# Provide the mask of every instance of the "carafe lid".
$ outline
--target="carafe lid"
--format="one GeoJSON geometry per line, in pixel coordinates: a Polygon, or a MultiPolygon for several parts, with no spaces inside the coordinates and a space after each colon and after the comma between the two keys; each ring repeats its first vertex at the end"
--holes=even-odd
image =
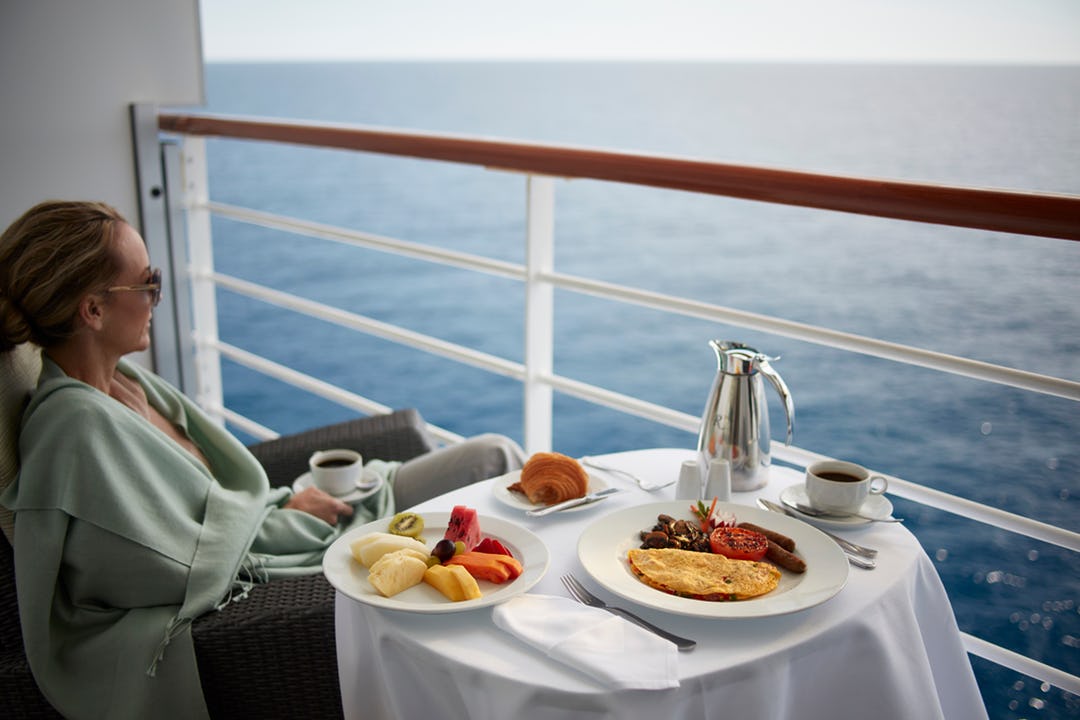
{"type": "Polygon", "coordinates": [[[735,375],[751,375],[759,371],[759,361],[769,359],[764,355],[755,349],[741,343],[726,341],[712,340],[709,344],[716,351],[719,370],[725,373],[735,375]]]}

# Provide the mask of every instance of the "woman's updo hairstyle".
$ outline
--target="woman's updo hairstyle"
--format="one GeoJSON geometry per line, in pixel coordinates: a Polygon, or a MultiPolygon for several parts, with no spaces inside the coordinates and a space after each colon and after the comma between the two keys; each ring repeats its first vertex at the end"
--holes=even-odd
{"type": "Polygon", "coordinates": [[[107,286],[121,270],[111,248],[119,226],[126,221],[118,211],[104,203],[76,201],[46,201],[31,208],[6,229],[0,239],[0,353],[28,341],[46,349],[60,343],[74,334],[79,303],[86,294],[107,286]]]}

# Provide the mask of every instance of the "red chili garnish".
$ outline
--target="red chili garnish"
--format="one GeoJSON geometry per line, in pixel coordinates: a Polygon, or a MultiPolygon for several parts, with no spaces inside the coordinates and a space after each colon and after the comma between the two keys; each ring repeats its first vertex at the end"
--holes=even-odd
{"type": "Polygon", "coordinates": [[[715,510],[718,500],[714,495],[710,508],[706,511],[703,502],[699,500],[696,507],[692,505],[690,509],[693,514],[697,516],[701,530],[705,533],[709,533],[714,525],[720,524],[714,516],[715,510]]]}

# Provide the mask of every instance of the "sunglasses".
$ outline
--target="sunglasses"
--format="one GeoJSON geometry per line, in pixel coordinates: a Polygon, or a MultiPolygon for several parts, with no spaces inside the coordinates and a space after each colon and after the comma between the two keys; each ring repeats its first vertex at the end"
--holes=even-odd
{"type": "Polygon", "coordinates": [[[105,292],[142,291],[150,292],[152,305],[156,307],[160,303],[162,292],[162,271],[158,268],[154,268],[151,272],[150,280],[148,283],[133,285],[114,286],[106,288],[105,292]]]}

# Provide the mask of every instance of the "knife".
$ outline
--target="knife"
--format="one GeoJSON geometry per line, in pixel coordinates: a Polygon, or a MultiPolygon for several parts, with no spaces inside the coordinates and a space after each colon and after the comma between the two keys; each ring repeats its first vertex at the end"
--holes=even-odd
{"type": "MultiPolygon", "coordinates": [[[[866,558],[870,563],[877,554],[877,550],[859,545],[828,532],[818,527],[818,530],[836,542],[846,552],[866,558]]],[[[757,502],[761,506],[769,510],[792,517],[796,519],[802,519],[795,512],[784,506],[775,504],[760,497],[757,502]]]]}
{"type": "Polygon", "coordinates": [[[526,514],[530,516],[537,517],[544,516],[559,511],[598,501],[613,494],[620,492],[622,488],[610,487],[599,491],[587,494],[582,497],[569,500],[546,507],[527,511],[526,514]]]}

